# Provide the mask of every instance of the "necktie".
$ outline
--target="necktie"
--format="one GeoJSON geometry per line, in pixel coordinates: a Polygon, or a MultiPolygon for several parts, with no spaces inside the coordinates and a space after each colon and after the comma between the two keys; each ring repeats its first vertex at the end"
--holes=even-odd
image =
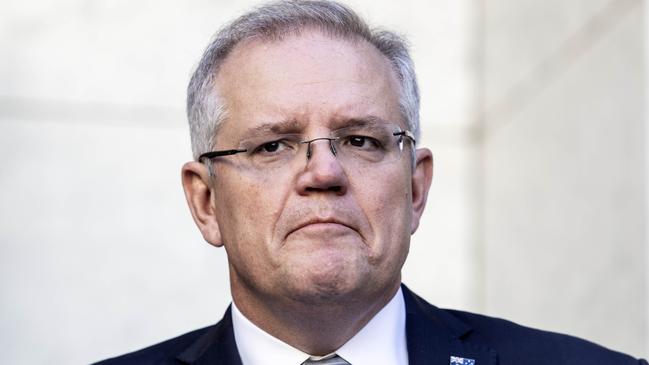
{"type": "Polygon", "coordinates": [[[352,365],[337,355],[334,356],[329,358],[318,360],[314,360],[308,359],[300,365],[352,365]]]}

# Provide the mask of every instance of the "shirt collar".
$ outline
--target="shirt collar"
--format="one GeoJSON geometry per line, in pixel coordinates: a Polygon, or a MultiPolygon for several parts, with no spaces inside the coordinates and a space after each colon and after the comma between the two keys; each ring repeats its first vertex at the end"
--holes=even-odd
{"type": "MultiPolygon", "coordinates": [[[[393,298],[355,335],[339,349],[335,353],[353,365],[379,365],[408,364],[405,324],[405,304],[401,288],[399,289],[393,298]]],[[[251,322],[241,313],[233,301],[232,306],[232,317],[235,340],[243,365],[263,365],[276,364],[299,365],[311,356],[272,336],[261,329],[251,322]]]]}
{"type": "Polygon", "coordinates": [[[270,365],[274,364],[299,365],[307,359],[309,355],[272,336],[258,327],[245,317],[239,310],[234,302],[232,304],[232,321],[235,340],[238,351],[243,365],[270,365]]]}

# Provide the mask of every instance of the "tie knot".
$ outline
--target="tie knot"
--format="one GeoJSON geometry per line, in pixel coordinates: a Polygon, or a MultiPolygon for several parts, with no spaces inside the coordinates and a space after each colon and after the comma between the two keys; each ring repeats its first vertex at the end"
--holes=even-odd
{"type": "Polygon", "coordinates": [[[335,355],[335,356],[318,360],[314,360],[308,359],[301,364],[302,365],[352,365],[337,355],[335,355]]]}

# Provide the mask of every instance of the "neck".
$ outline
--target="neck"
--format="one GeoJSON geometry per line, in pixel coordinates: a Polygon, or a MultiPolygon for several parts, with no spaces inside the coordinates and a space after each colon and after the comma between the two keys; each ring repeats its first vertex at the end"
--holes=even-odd
{"type": "Polygon", "coordinates": [[[287,298],[269,297],[254,295],[249,291],[244,290],[233,281],[232,286],[232,296],[237,307],[245,317],[257,326],[274,337],[310,355],[323,356],[336,351],[364,327],[393,297],[399,288],[399,282],[385,290],[376,290],[370,298],[351,294],[333,299],[321,298],[307,302],[287,298]]]}

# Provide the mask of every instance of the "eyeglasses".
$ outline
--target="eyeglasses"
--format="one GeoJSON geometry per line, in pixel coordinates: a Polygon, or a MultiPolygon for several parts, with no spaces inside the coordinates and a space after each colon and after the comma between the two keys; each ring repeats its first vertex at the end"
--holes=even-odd
{"type": "Polygon", "coordinates": [[[219,157],[231,156],[242,166],[261,173],[273,173],[291,168],[300,155],[305,152],[307,162],[312,158],[314,149],[313,144],[317,142],[327,143],[331,152],[339,161],[344,168],[357,169],[374,168],[382,164],[392,162],[400,158],[404,149],[404,143],[409,142],[414,146],[415,142],[414,134],[407,130],[402,130],[399,126],[391,124],[364,124],[333,130],[330,137],[321,137],[305,140],[302,134],[267,134],[256,136],[242,140],[237,148],[208,152],[200,155],[198,160],[202,162],[219,157]],[[302,148],[307,151],[301,153],[302,148]]]}

